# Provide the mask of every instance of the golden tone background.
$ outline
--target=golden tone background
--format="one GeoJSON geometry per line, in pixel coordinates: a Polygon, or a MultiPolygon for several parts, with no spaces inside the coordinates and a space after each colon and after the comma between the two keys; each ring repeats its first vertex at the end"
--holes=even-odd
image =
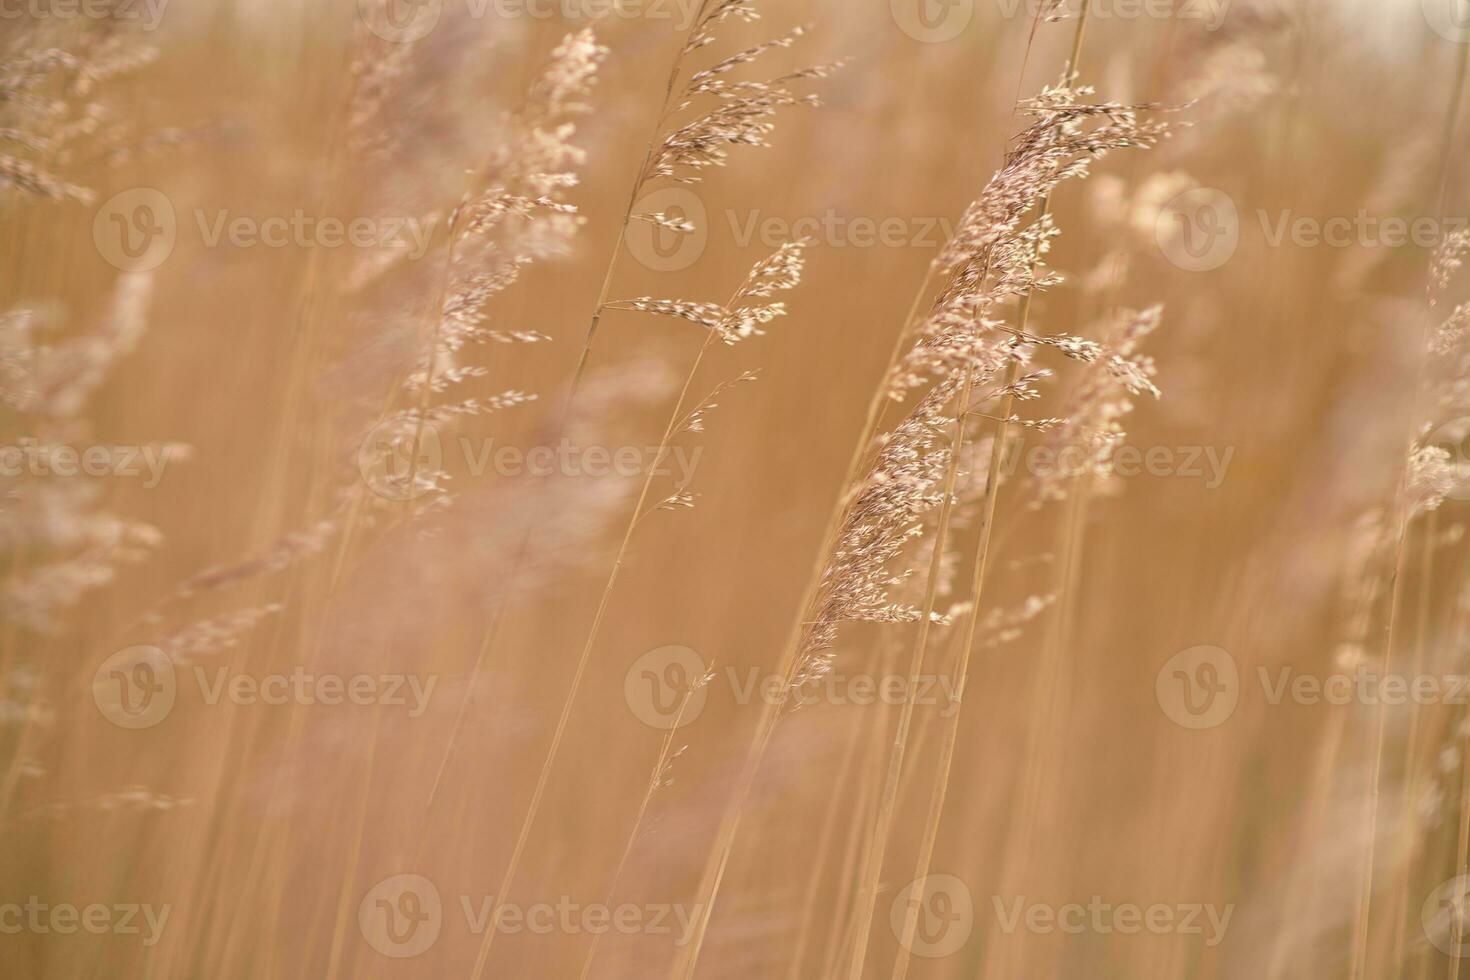
{"type": "Polygon", "coordinates": [[[1462,119],[1470,22],[1461,0],[647,0],[315,0],[0,1],[0,520],[8,553],[0,590],[0,974],[9,977],[1199,978],[1458,977],[1466,942],[1466,675],[1470,396],[1465,393],[1470,124],[1462,119]],[[917,373],[894,387],[893,354],[917,373]]]}

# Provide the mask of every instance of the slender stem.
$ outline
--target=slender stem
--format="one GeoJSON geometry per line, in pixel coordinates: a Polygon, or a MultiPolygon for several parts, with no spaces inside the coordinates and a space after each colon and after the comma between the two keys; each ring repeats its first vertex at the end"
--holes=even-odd
{"type": "MultiPolygon", "coordinates": [[[[676,962],[672,976],[691,980],[699,957],[748,798],[765,753],[780,717],[778,706],[768,706],[762,716],[702,877],[693,938],[686,947],[682,963],[676,962]]],[[[785,648],[779,671],[790,681],[796,670],[801,637],[821,594],[823,570],[857,487],[855,483],[886,403],[885,394],[881,385],[871,401],[863,431],[853,453],[843,491],[832,512],[794,623],[785,648]]],[[[889,361],[889,367],[896,363],[910,334],[917,312],[937,270],[931,264],[923,286],[915,298],[889,361]]],[[[1070,74],[1078,63],[1086,21],[1092,0],[1085,0],[1068,64],[1070,74]]]]}
{"type": "MultiPolygon", "coordinates": [[[[593,311],[591,323],[556,428],[557,437],[567,429],[598,325],[607,306],[614,275],[619,263],[633,207],[642,189],[658,136],[668,116],[674,88],[688,48],[687,39],[671,67],[662,108],[652,133],[620,223],[619,231],[593,311]]],[[[508,583],[503,596],[496,604],[478,651],[445,748],[436,771],[436,776],[425,806],[425,811],[432,809],[448,765],[457,749],[475,687],[492,650],[504,615],[506,600],[519,576],[534,530],[534,524],[528,524],[517,547],[506,579],[508,583]]],[[[702,0],[691,31],[697,30],[709,0],[702,0]]]]}
{"type": "MultiPolygon", "coordinates": [[[[1005,395],[998,414],[981,508],[981,521],[970,595],[971,621],[958,664],[956,683],[957,701],[945,729],[941,745],[939,768],[916,864],[915,881],[928,876],[942,816],[958,733],[958,726],[976,635],[981,619],[982,600],[988,571],[1000,484],[1000,469],[1014,401],[1013,387],[1019,374],[1019,361],[1013,361],[1009,367],[1005,395]]],[[[906,910],[893,976],[895,980],[902,980],[907,974],[919,911],[917,904],[911,904],[906,910]]],[[[1084,0],[1064,74],[1071,80],[1078,70],[1092,0],[1084,0]]],[[[1024,335],[1028,327],[1035,290],[1027,289],[1018,318],[1018,332],[1024,335]]],[[[1043,216],[1050,212],[1051,196],[1049,192],[1042,198],[1041,211],[1043,216]]]]}
{"type": "MultiPolygon", "coordinates": [[[[607,579],[590,628],[583,645],[526,813],[516,839],[500,885],[494,896],[489,921],[494,922],[500,908],[507,899],[532,829],[536,820],[584,678],[621,570],[659,467],[649,466],[607,579]]],[[[684,417],[684,407],[703,358],[719,335],[714,329],[710,329],[691,365],[660,442],[658,459],[666,453],[684,417]]],[[[480,980],[498,931],[492,928],[486,931],[472,974],[472,980],[480,980]]]]}
{"type": "Polygon", "coordinates": [[[811,858],[807,882],[803,894],[795,949],[792,954],[787,976],[788,980],[801,980],[811,928],[816,915],[817,898],[836,835],[838,817],[846,811],[843,805],[846,798],[841,788],[848,785],[861,748],[862,712],[852,711],[852,719],[845,741],[844,751],[833,780],[833,790],[829,792],[821,826],[811,858]]]}
{"type": "MultiPolygon", "coordinates": [[[[763,710],[732,799],[728,805],[700,883],[701,899],[695,906],[698,917],[691,942],[686,946],[682,963],[676,962],[673,975],[692,976],[750,791],[780,716],[779,705],[767,705],[763,710]]],[[[777,673],[789,682],[795,674],[801,638],[820,597],[826,564],[856,490],[857,477],[876,432],[886,401],[885,386],[881,378],[870,401],[864,425],[854,446],[839,498],[835,501],[782,654],[777,673]]],[[[914,296],[883,373],[883,380],[895,365],[915,327],[921,303],[931,287],[936,270],[932,263],[918,292],[914,296]]]]}
{"type": "MultiPolygon", "coordinates": [[[[942,734],[936,779],[917,860],[914,881],[920,880],[928,875],[936,842],[958,735],[958,724],[980,617],[980,603],[991,552],[990,545],[998,497],[1002,451],[1014,396],[1008,392],[1001,408],[1001,418],[996,422],[993,446],[988,464],[985,488],[981,506],[980,536],[972,574],[970,623],[956,668],[955,692],[956,702],[942,734]]],[[[911,903],[906,910],[893,975],[894,980],[902,980],[906,975],[918,919],[918,903],[911,903]]]]}
{"type": "MultiPolygon", "coordinates": [[[[1403,854],[1399,885],[1394,904],[1397,911],[1395,915],[1391,964],[1404,963],[1405,928],[1409,904],[1409,891],[1413,869],[1413,857],[1417,842],[1415,812],[1418,784],[1419,767],[1416,763],[1423,712],[1409,699],[1409,730],[1404,756],[1405,787],[1400,807],[1401,843],[1403,854]]],[[[1408,682],[1412,685],[1422,672],[1431,614],[1431,590],[1438,533],[1438,510],[1429,512],[1422,532],[1414,649],[1408,682]]]]}
{"type": "MultiPolygon", "coordinates": [[[[1372,763],[1366,814],[1366,837],[1360,875],[1357,907],[1352,930],[1352,949],[1349,976],[1354,980],[1362,980],[1366,966],[1371,910],[1371,898],[1376,850],[1379,802],[1388,711],[1380,698],[1375,710],[1375,719],[1371,745],[1372,763]]],[[[1409,525],[1409,515],[1402,519],[1396,534],[1396,563],[1393,571],[1389,618],[1380,675],[1386,676],[1391,668],[1396,626],[1403,597],[1405,546],[1409,525]]]]}
{"type": "MultiPolygon", "coordinates": [[[[1470,757],[1470,739],[1462,736],[1460,742],[1462,785],[1457,840],[1456,873],[1463,880],[1470,872],[1470,757]]],[[[1464,939],[1465,916],[1458,910],[1452,917],[1452,950],[1461,950],[1464,939]]],[[[1450,955],[1449,980],[1459,980],[1461,955],[1450,955]]]]}
{"type": "MultiPolygon", "coordinates": [[[[1376,708],[1376,720],[1371,751],[1374,758],[1368,804],[1366,844],[1352,935],[1352,950],[1349,980],[1362,980],[1365,973],[1377,829],[1377,816],[1386,725],[1386,708],[1380,700],[1376,708]]],[[[1437,215],[1442,218],[1447,199],[1449,165],[1467,77],[1470,72],[1470,45],[1460,45],[1455,79],[1446,115],[1441,148],[1441,170],[1437,203],[1437,215]]],[[[1401,599],[1405,545],[1412,513],[1407,499],[1407,468],[1401,475],[1398,494],[1399,506],[1405,510],[1396,530],[1393,593],[1386,630],[1384,657],[1385,672],[1391,662],[1396,623],[1401,599]]],[[[1427,368],[1427,342],[1431,318],[1425,315],[1419,343],[1420,354],[1411,407],[1410,428],[1414,423],[1418,412],[1420,391],[1427,368]]]]}
{"type": "MultiPolygon", "coordinates": [[[[671,758],[672,744],[682,725],[685,713],[696,687],[691,687],[681,700],[680,705],[661,744],[659,754],[618,862],[607,890],[603,906],[610,909],[636,843],[649,807],[657,791],[662,784],[665,771],[671,758]]],[[[599,931],[593,937],[579,975],[580,980],[585,980],[589,977],[602,935],[599,931]]]]}
{"type": "Polygon", "coordinates": [[[861,980],[876,902],[877,892],[896,805],[908,738],[911,730],[916,700],[914,694],[919,688],[934,615],[952,512],[960,458],[963,450],[967,415],[972,386],[972,367],[966,366],[958,398],[944,487],[932,551],[921,618],[910,661],[908,695],[901,706],[897,730],[891,749],[870,852],[858,894],[858,927],[853,939],[849,975],[850,980],[861,980]]]}
{"type": "Polygon", "coordinates": [[[606,310],[616,272],[625,248],[627,233],[637,201],[649,177],[649,170],[662,133],[673,106],[675,88],[694,34],[700,28],[709,0],[702,0],[689,33],[670,69],[661,108],[649,137],[642,162],[630,191],[627,205],[623,212],[618,233],[593,310],[587,333],[570,383],[563,407],[563,418],[568,417],[585,373],[602,315],[606,310]]]}

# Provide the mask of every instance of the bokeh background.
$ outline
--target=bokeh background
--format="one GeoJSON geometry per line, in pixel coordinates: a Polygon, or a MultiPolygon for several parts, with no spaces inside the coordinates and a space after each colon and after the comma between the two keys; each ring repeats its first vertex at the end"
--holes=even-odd
{"type": "MultiPolygon", "coordinates": [[[[8,446],[44,430],[73,446],[158,447],[162,476],[89,478],[91,498],[54,501],[81,480],[8,474],[0,901],[169,907],[159,934],[0,927],[4,974],[19,977],[579,977],[595,938],[582,928],[499,934],[486,963],[462,902],[478,910],[519,862],[507,902],[668,906],[671,927],[599,938],[590,976],[683,976],[681,934],[763,711],[736,683],[777,671],[876,385],[938,249],[1025,124],[1015,104],[1061,77],[1081,4],[1043,16],[1027,2],[767,2],[757,22],[727,21],[690,64],[703,65],[803,24],[808,32],[732,76],[756,78],[844,59],[832,75],[798,83],[824,104],[782,108],[766,148],[741,146],[672,199],[695,230],[619,229],[689,22],[674,3],[591,17],[587,6],[400,5],[399,16],[438,18],[422,38],[386,40],[366,28],[380,13],[358,3],[212,0],[87,18],[19,5],[4,23],[0,150],[0,310],[34,311],[34,330],[7,319],[7,355],[98,335],[85,404],[51,415],[12,401],[3,418],[8,446]],[[297,214],[445,222],[558,42],[589,25],[607,50],[570,142],[586,151],[564,196],[586,219],[485,305],[486,324],[550,339],[468,346],[463,398],[516,390],[536,398],[443,429],[444,495],[385,501],[360,450],[414,364],[443,252],[209,243],[212,222],[297,214]],[[612,256],[611,296],[724,301],[754,262],[799,235],[808,238],[806,274],[764,336],[708,348],[691,383],[696,400],[728,380],[700,429],[674,440],[693,464],[685,505],[649,512],[618,552],[643,477],[477,471],[459,447],[656,447],[705,333],[693,322],[606,311],[569,418],[564,400],[612,256]],[[408,704],[208,703],[194,669],[237,675],[397,676],[433,686],[419,714],[408,704]],[[169,710],[128,728],[105,703],[108,659],[141,646],[163,650],[178,693],[169,710]],[[408,956],[373,924],[383,881],[427,879],[440,899],[435,940],[408,956]],[[109,203],[139,187],[160,194],[173,213],[167,257],[118,257],[109,203]],[[658,681],[685,649],[716,671],[671,735],[658,681]],[[543,796],[537,782],[615,561],[618,573],[543,796]],[[36,570],[81,556],[66,572],[41,621],[13,594],[36,570]],[[21,63],[56,49],[110,62],[108,72],[57,64],[26,88],[21,63]],[[40,194],[17,173],[24,158],[77,189],[40,194]],[[45,109],[48,143],[20,140],[45,109]],[[367,87],[376,111],[353,117],[367,87]]],[[[931,938],[958,901],[956,948],[925,948],[907,969],[915,977],[1289,978],[1454,975],[1463,845],[1464,704],[1273,703],[1260,674],[1321,677],[1365,663],[1450,679],[1466,670],[1465,499],[1454,357],[1425,353],[1425,332],[1455,309],[1457,282],[1425,299],[1435,248],[1470,206],[1461,100],[1466,42],[1455,3],[1258,0],[1149,4],[1094,0],[1077,68],[1101,100],[1150,105],[1173,129],[1156,148],[1111,153],[1049,201],[1061,233],[1048,262],[1066,281],[1035,296],[1034,330],[1092,336],[1121,309],[1164,308],[1147,344],[1162,392],[1126,417],[1127,444],[1162,461],[1063,501],[1034,507],[1025,458],[1002,486],[983,614],[1050,604],[974,655],[932,872],[951,877],[931,938]],[[1003,928],[1002,907],[1088,903],[1229,908],[1226,929],[1003,928]],[[1398,523],[1408,451],[1418,444],[1449,448],[1448,496],[1398,523]],[[1177,701],[1171,658],[1207,646],[1227,706],[1202,720],[1177,701]],[[1338,242],[1275,232],[1295,220],[1353,222],[1338,242]],[[1424,242],[1386,243],[1383,220],[1428,220],[1424,242]],[[1367,861],[1372,901],[1366,936],[1354,937],[1367,861]]],[[[694,972],[696,977],[848,977],[856,922],[875,909],[863,977],[891,976],[900,941],[889,911],[911,880],[950,704],[917,705],[878,894],[856,887],[900,707],[822,697],[781,719],[751,791],[694,972]]],[[[916,624],[845,625],[833,653],[837,674],[903,675],[916,624]]],[[[964,616],[934,628],[929,672],[952,679],[964,616]]],[[[1059,367],[1052,404],[1074,383],[1059,367]]]]}

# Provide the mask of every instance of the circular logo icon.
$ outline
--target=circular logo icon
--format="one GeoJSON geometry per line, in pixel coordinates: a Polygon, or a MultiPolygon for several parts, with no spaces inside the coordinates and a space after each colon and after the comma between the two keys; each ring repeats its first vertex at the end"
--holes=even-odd
{"type": "Polygon", "coordinates": [[[639,657],[630,667],[625,675],[624,692],[627,704],[637,718],[651,727],[665,731],[691,723],[699,717],[707,702],[708,688],[703,679],[708,667],[695,651],[685,646],[670,645],[654,649],[639,657]]]}
{"type": "Polygon", "coordinates": [[[436,487],[443,461],[442,445],[436,428],[429,422],[419,423],[410,418],[399,417],[386,420],[373,428],[358,448],[358,464],[363,480],[373,493],[387,500],[408,501],[430,492],[436,487]]]}
{"type": "Polygon", "coordinates": [[[1421,7],[1424,18],[1434,32],[1447,40],[1457,43],[1470,43],[1470,0],[1421,0],[1421,7]]]}
{"type": "Polygon", "coordinates": [[[913,955],[928,958],[944,957],[959,951],[968,942],[974,926],[974,908],[971,893],[963,881],[952,875],[929,875],[912,882],[896,895],[890,907],[890,923],[896,938],[913,955]]]}
{"type": "Polygon", "coordinates": [[[1470,954],[1470,877],[1461,875],[1441,883],[1430,895],[1421,908],[1421,920],[1426,938],[1438,950],[1448,956],[1460,958],[1470,954]]]}
{"type": "Polygon", "coordinates": [[[442,925],[442,903],[437,889],[429,879],[417,874],[399,874],[384,879],[367,892],[359,905],[358,920],[362,934],[372,948],[383,955],[395,958],[415,957],[428,950],[438,939],[442,925]]]}
{"type": "Polygon", "coordinates": [[[1234,255],[1239,245],[1240,226],[1237,208],[1232,198],[1224,192],[1213,188],[1196,188],[1175,196],[1162,207],[1155,221],[1155,238],[1164,257],[1179,269],[1198,272],[1214,270],[1226,264],[1234,255]]]}
{"type": "Polygon", "coordinates": [[[166,654],[157,647],[144,645],[127,648],[114,653],[103,662],[94,675],[92,686],[93,698],[103,716],[119,727],[132,730],[149,728],[163,721],[171,711],[177,696],[177,678],[175,668],[166,654]]]}
{"type": "Polygon", "coordinates": [[[1158,672],[1156,679],[1156,697],[1165,714],[1179,726],[1196,730],[1212,728],[1224,723],[1233,713],[1240,696],[1239,672],[1233,657],[1221,647],[1202,645],[1182,650],[1169,659],[1158,672]]]}
{"type": "Polygon", "coordinates": [[[908,36],[922,43],[941,43],[955,39],[968,27],[974,15],[974,0],[890,0],[890,11],[895,24],[908,36]]]}
{"type": "Polygon", "coordinates": [[[93,230],[94,244],[105,261],[124,272],[141,272],[156,268],[169,258],[177,242],[177,222],[175,210],[168,197],[156,189],[141,187],[121,192],[111,197],[99,207],[94,217],[93,230]]]}
{"type": "Polygon", "coordinates": [[[627,251],[644,267],[657,272],[681,271],[690,267],[701,257],[708,243],[708,229],[706,208],[700,198],[689,189],[682,187],[669,187],[651,193],[641,198],[635,207],[635,213],[646,215],[662,214],[662,223],[646,220],[634,220],[629,223],[626,236],[627,251]],[[682,224],[686,227],[669,227],[682,224]]]}
{"type": "Polygon", "coordinates": [[[1454,418],[1440,424],[1426,438],[1425,445],[1443,448],[1449,453],[1449,462],[1454,478],[1453,486],[1446,496],[1456,500],[1470,500],[1470,414],[1454,418]]]}
{"type": "Polygon", "coordinates": [[[367,28],[378,37],[393,43],[411,43],[426,37],[437,26],[443,11],[443,0],[358,0],[359,14],[367,28]]]}

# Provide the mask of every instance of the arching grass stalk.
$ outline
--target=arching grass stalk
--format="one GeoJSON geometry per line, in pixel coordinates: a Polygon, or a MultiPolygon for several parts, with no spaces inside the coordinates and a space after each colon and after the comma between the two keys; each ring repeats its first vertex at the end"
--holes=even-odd
{"type": "Polygon", "coordinates": [[[671,65],[660,110],[651,129],[642,161],[629,193],[627,204],[622,213],[616,238],[593,309],[591,318],[565,398],[562,412],[563,422],[569,416],[582,381],[601,320],[610,299],[611,289],[625,249],[627,234],[637,202],[649,178],[651,164],[665,126],[673,112],[676,87],[687,56],[694,48],[691,43],[703,24],[711,0],[701,0],[688,36],[671,65]]]}
{"type": "MultiPolygon", "coordinates": [[[[998,499],[1002,457],[1015,399],[1013,391],[1020,369],[1020,361],[1013,361],[1007,370],[1006,389],[998,414],[987,471],[969,600],[971,622],[957,666],[955,688],[957,701],[943,731],[937,773],[917,859],[914,880],[920,880],[928,875],[936,842],[958,735],[958,726],[980,615],[998,499]]],[[[919,903],[911,903],[905,912],[893,977],[898,980],[906,976],[918,919],[919,903]]],[[[1064,74],[1070,81],[1077,73],[1092,0],[1084,0],[1064,74]]],[[[1035,288],[1027,288],[1018,318],[1018,331],[1023,334],[1027,331],[1035,288]]],[[[1043,217],[1050,212],[1051,193],[1043,196],[1040,210],[1043,217]]]]}
{"type": "MultiPolygon", "coordinates": [[[[660,750],[607,890],[602,907],[611,908],[642,827],[649,807],[658,789],[665,784],[668,771],[676,754],[673,750],[673,743],[681,727],[690,701],[694,693],[710,679],[708,671],[703,677],[696,680],[685,693],[666,734],[660,745],[660,750]]],[[[585,957],[579,976],[580,980],[588,980],[603,933],[595,932],[585,957]]]]}
{"type": "MultiPolygon", "coordinates": [[[[607,611],[636,530],[646,516],[660,505],[647,506],[660,467],[653,465],[648,468],[620,542],[577,662],[527,809],[500,884],[494,896],[489,921],[493,922],[511,889],[540,808],[607,611]]],[[[801,278],[803,242],[785,245],[770,258],[756,264],[751,273],[720,310],[720,321],[706,323],[706,335],[691,363],[660,440],[655,459],[661,460],[671,451],[673,439],[685,429],[690,417],[689,394],[706,354],[717,340],[732,341],[734,325],[763,322],[757,309],[785,311],[778,303],[760,308],[740,304],[752,298],[769,297],[775,290],[793,288],[801,278]]],[[[498,930],[490,929],[481,945],[472,977],[479,980],[487,962],[498,930]]]]}
{"type": "MultiPolygon", "coordinates": [[[[856,931],[852,942],[848,975],[851,980],[861,980],[879,883],[898,796],[899,786],[916,703],[915,694],[919,687],[935,612],[965,434],[972,387],[972,368],[967,366],[956,399],[953,434],[921,614],[909,665],[907,694],[902,705],[889,757],[870,848],[859,884],[856,931]]],[[[1013,361],[1010,369],[1013,374],[1018,370],[1018,362],[1013,361]]],[[[1014,376],[1007,384],[1014,384],[1014,376]]]]}
{"type": "MultiPolygon", "coordinates": [[[[1387,721],[1386,707],[1381,698],[1376,706],[1370,753],[1373,759],[1367,803],[1365,851],[1360,874],[1357,908],[1353,924],[1349,980],[1362,980],[1366,970],[1380,794],[1387,721]]],[[[1391,666],[1398,614],[1401,604],[1406,541],[1414,510],[1407,501],[1409,473],[1406,466],[1401,474],[1398,494],[1401,514],[1394,535],[1395,552],[1391,604],[1385,631],[1382,671],[1385,675],[1391,666]]],[[[1443,128],[1440,156],[1440,174],[1436,215],[1443,218],[1447,198],[1450,165],[1467,76],[1470,72],[1470,45],[1460,45],[1455,78],[1443,128]]],[[[1418,339],[1418,366],[1411,407],[1411,428],[1416,424],[1420,393],[1427,368],[1427,344],[1433,318],[1426,314],[1418,339]]]]}
{"type": "MultiPolygon", "coordinates": [[[[1404,788],[1400,805],[1400,843],[1403,860],[1393,904],[1395,911],[1390,963],[1397,964],[1405,963],[1406,922],[1409,912],[1409,890],[1413,873],[1417,822],[1415,818],[1420,768],[1416,757],[1419,752],[1423,710],[1410,699],[1409,731],[1404,753],[1404,788]]],[[[1436,509],[1427,515],[1421,537],[1416,619],[1413,654],[1409,676],[1412,682],[1422,674],[1431,618],[1432,583],[1437,542],[1439,513],[1436,509]]]]}

